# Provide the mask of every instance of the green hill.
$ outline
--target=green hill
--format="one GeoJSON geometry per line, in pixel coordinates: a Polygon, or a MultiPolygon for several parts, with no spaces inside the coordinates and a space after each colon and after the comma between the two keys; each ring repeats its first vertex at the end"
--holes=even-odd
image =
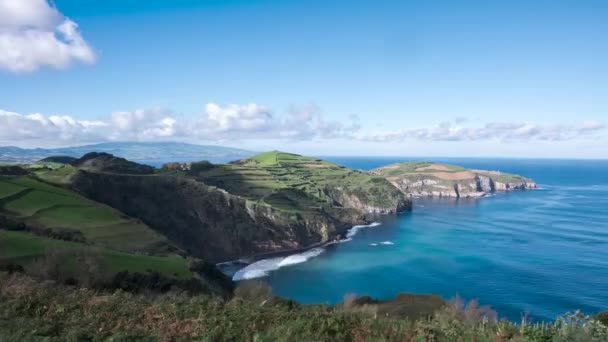
{"type": "Polygon", "coordinates": [[[39,258],[43,258],[49,250],[75,250],[83,248],[93,249],[100,254],[103,261],[109,265],[111,271],[115,273],[123,271],[147,273],[150,269],[156,271],[169,277],[188,278],[193,275],[187,266],[186,259],[178,256],[154,256],[139,254],[127,253],[107,248],[97,248],[79,243],[48,238],[24,232],[0,230],[0,264],[16,264],[27,265],[39,258]]]}
{"type": "MultiPolygon", "coordinates": [[[[71,188],[95,201],[104,203],[144,222],[188,253],[215,262],[263,253],[303,248],[330,241],[344,235],[353,225],[368,222],[374,214],[407,211],[411,204],[408,198],[385,179],[317,159],[281,152],[273,151],[228,164],[212,164],[208,162],[166,164],[164,168],[149,174],[110,172],[97,168],[84,168],[75,163],[77,169],[69,178],[71,188]]],[[[110,157],[100,156],[87,160],[88,165],[101,163],[110,157]]],[[[46,179],[52,179],[62,168],[39,174],[46,179]]],[[[129,164],[128,170],[139,167],[129,164]]]]}
{"type": "Polygon", "coordinates": [[[39,231],[46,230],[49,235],[54,231],[63,233],[72,232],[82,237],[86,242],[119,250],[131,252],[164,253],[171,249],[171,245],[167,239],[155,232],[140,221],[129,217],[108,206],[96,203],[64,188],[48,184],[29,176],[0,176],[0,210],[11,217],[20,221],[33,230],[39,231]]]}
{"type": "Polygon", "coordinates": [[[408,210],[409,204],[394,186],[381,177],[376,177],[360,171],[351,169],[319,159],[277,151],[271,151],[227,164],[220,165],[194,173],[198,180],[224,189],[231,193],[252,199],[256,199],[275,207],[287,210],[304,210],[317,209],[323,205],[357,209],[365,213],[388,213],[408,210]]]}
{"type": "MultiPolygon", "coordinates": [[[[150,228],[139,220],[127,216],[113,208],[92,201],[68,189],[43,182],[32,175],[14,176],[0,175],[0,266],[12,264],[28,267],[40,260],[47,258],[47,254],[59,251],[88,251],[96,253],[108,267],[109,275],[123,271],[147,273],[156,272],[172,278],[189,278],[193,276],[187,265],[186,259],[176,254],[179,250],[167,239],[150,228]]],[[[69,258],[63,263],[70,264],[69,258]]]]}

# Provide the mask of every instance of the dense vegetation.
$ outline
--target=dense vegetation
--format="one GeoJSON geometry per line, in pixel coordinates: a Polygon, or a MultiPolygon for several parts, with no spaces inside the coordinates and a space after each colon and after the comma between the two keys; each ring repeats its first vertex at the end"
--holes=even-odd
{"type": "Polygon", "coordinates": [[[334,307],[323,305],[302,305],[272,296],[268,288],[255,284],[238,288],[233,297],[227,299],[202,294],[192,295],[182,292],[173,292],[162,295],[133,294],[125,291],[92,290],[58,285],[52,282],[40,282],[27,276],[0,272],[0,341],[42,340],[49,341],[75,340],[154,341],[194,340],[209,341],[540,341],[606,341],[608,337],[608,326],[593,318],[577,313],[566,315],[551,323],[530,324],[524,321],[517,323],[495,320],[492,311],[473,302],[466,305],[456,299],[428,316],[409,318],[385,315],[375,304],[358,305],[355,300],[348,300],[334,307]]]}
{"type": "Polygon", "coordinates": [[[44,279],[54,279],[62,282],[86,284],[93,282],[102,287],[118,281],[128,288],[133,288],[133,278],[140,282],[150,276],[159,284],[194,281],[198,283],[208,283],[209,287],[220,288],[224,286],[215,284],[217,274],[209,274],[207,270],[193,269],[181,251],[162,235],[156,232],[140,220],[130,217],[115,209],[86,198],[61,185],[78,171],[76,167],[48,161],[28,165],[24,168],[16,166],[3,168],[4,175],[0,175],[0,268],[23,269],[44,279]],[[24,172],[15,172],[17,168],[24,172]]]}
{"type": "Polygon", "coordinates": [[[229,192],[251,199],[259,200],[269,205],[286,210],[314,210],[323,206],[362,207],[375,207],[385,212],[391,212],[407,209],[407,204],[402,208],[397,208],[396,203],[403,195],[393,186],[383,178],[371,176],[367,173],[351,169],[319,159],[277,151],[271,151],[231,163],[210,167],[193,169],[193,174],[202,181],[225,189],[229,192]]]}
{"type": "Polygon", "coordinates": [[[170,243],[162,236],[156,233],[139,220],[130,218],[112,208],[92,201],[64,188],[48,184],[29,176],[0,176],[0,211],[3,215],[23,223],[25,229],[33,233],[48,236],[54,233],[68,235],[71,231],[73,236],[79,236],[78,242],[86,242],[123,251],[138,252],[166,252],[170,247],[170,243]]]}

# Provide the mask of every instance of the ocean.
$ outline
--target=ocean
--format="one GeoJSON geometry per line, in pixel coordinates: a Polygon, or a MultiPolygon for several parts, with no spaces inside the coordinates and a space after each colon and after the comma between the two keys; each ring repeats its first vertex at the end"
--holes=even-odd
{"type": "MultiPolygon", "coordinates": [[[[586,160],[427,158],[433,161],[460,165],[465,167],[517,173],[534,179],[540,186],[539,190],[509,192],[472,200],[415,199],[412,213],[376,217],[377,223],[369,227],[358,227],[351,231],[351,238],[347,241],[289,256],[262,260],[237,272],[235,279],[261,277],[269,282],[275,294],[291,298],[303,303],[337,303],[347,294],[368,295],[377,298],[390,298],[399,292],[438,294],[447,299],[457,295],[466,300],[476,299],[483,305],[491,305],[500,317],[519,320],[523,314],[536,321],[553,319],[558,315],[579,309],[586,313],[608,310],[608,160],[586,160]]],[[[344,166],[365,170],[400,161],[421,160],[426,158],[323,157],[344,166]]]]}

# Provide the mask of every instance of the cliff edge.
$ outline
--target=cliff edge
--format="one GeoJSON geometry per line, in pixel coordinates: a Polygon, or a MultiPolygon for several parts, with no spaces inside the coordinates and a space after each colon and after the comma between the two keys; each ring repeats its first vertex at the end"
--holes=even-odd
{"type": "Polygon", "coordinates": [[[469,198],[482,197],[495,192],[532,189],[537,188],[536,182],[523,176],[496,171],[492,171],[472,169],[467,169],[459,166],[428,162],[405,162],[384,166],[370,171],[370,174],[386,178],[390,182],[410,197],[436,197],[469,198]]]}

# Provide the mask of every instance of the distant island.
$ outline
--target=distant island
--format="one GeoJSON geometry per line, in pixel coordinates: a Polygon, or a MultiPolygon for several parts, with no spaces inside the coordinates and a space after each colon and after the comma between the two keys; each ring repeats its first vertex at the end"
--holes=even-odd
{"type": "Polygon", "coordinates": [[[78,158],[89,152],[100,152],[109,153],[126,159],[158,165],[170,161],[180,161],[205,160],[218,163],[223,163],[251,156],[256,153],[243,149],[212,145],[200,145],[177,142],[109,142],[96,144],[56,148],[34,148],[30,149],[11,146],[0,146],[0,163],[32,163],[44,158],[55,156],[64,156],[78,158]]]}

